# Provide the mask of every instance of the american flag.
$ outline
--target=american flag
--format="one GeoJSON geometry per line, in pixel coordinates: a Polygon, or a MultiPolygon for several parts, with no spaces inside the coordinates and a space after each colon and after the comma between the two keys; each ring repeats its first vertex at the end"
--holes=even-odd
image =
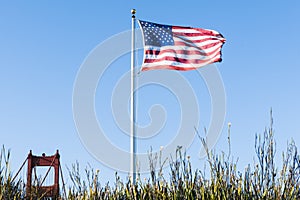
{"type": "Polygon", "coordinates": [[[142,65],[142,71],[145,71],[155,69],[162,69],[183,70],[181,71],[192,70],[215,62],[219,62],[222,60],[221,55],[221,49],[226,40],[221,34],[216,31],[198,28],[165,25],[144,21],[138,20],[143,33],[144,45],[144,61],[142,65]]]}

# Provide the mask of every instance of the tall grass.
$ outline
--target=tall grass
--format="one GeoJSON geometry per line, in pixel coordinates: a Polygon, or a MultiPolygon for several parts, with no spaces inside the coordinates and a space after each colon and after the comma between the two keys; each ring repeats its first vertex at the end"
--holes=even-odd
{"type": "MultiPolygon", "coordinates": [[[[276,145],[275,144],[272,114],[270,126],[262,135],[255,135],[255,151],[257,159],[253,166],[249,164],[242,173],[237,170],[237,161],[234,161],[231,155],[230,126],[228,130],[228,142],[229,150],[227,154],[223,153],[219,154],[214,151],[209,151],[205,139],[200,137],[201,142],[206,150],[207,156],[207,162],[210,173],[208,177],[204,175],[205,170],[193,170],[191,160],[179,146],[176,151],[175,158],[169,158],[169,176],[164,176],[162,170],[167,160],[161,161],[161,152],[154,154],[150,150],[149,154],[150,177],[144,180],[138,179],[135,186],[129,180],[125,183],[121,181],[117,174],[114,188],[107,185],[101,187],[99,182],[95,178],[97,174],[93,176],[86,176],[90,183],[94,183],[84,190],[83,194],[79,195],[75,192],[75,196],[80,197],[84,196],[84,199],[150,199],[210,199],[300,199],[300,160],[295,143],[292,140],[288,145],[286,151],[282,153],[282,166],[278,167],[275,162],[276,145]]],[[[80,183],[75,183],[71,191],[81,191],[78,190],[80,183]]],[[[74,168],[70,173],[70,177],[74,177],[74,168]]],[[[76,168],[77,172],[80,169],[76,168]]],[[[75,173],[79,176],[79,173],[75,173]]]]}
{"type": "MultiPolygon", "coordinates": [[[[72,183],[69,187],[67,197],[61,197],[61,199],[79,200],[98,199],[150,199],[185,199],[189,200],[196,199],[290,199],[300,199],[300,158],[294,141],[288,143],[286,151],[282,153],[282,164],[278,167],[275,162],[276,146],[273,127],[273,120],[271,116],[270,127],[261,134],[256,135],[254,144],[256,156],[256,160],[252,167],[249,163],[243,172],[238,171],[237,163],[231,155],[230,126],[228,130],[228,144],[229,148],[228,153],[217,153],[208,149],[205,138],[199,137],[206,151],[207,155],[207,160],[206,164],[209,168],[210,173],[206,175],[205,170],[193,169],[190,159],[182,149],[178,147],[174,156],[167,160],[162,160],[161,152],[157,153],[148,152],[150,172],[149,178],[143,179],[143,181],[139,175],[136,184],[132,184],[131,180],[122,181],[117,172],[115,175],[115,183],[101,185],[99,178],[100,170],[95,170],[90,166],[86,167],[84,175],[81,173],[79,164],[75,163],[68,170],[70,178],[72,183]],[[169,174],[165,175],[163,169],[165,165],[169,165],[169,174]]],[[[0,187],[1,191],[1,199],[20,199],[24,198],[24,188],[20,182],[11,182],[11,175],[9,172],[9,152],[5,157],[3,148],[1,155],[1,183],[0,187]]]]}
{"type": "Polygon", "coordinates": [[[24,183],[20,179],[16,181],[13,180],[12,174],[10,170],[9,159],[10,161],[10,150],[6,151],[4,147],[4,145],[0,151],[0,200],[20,199],[23,199],[25,196],[25,187],[24,183]]]}

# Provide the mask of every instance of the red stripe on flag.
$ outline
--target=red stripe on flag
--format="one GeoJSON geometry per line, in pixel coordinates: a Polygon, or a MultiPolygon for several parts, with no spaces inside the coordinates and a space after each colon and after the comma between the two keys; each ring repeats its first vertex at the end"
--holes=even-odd
{"type": "Polygon", "coordinates": [[[204,51],[215,46],[220,44],[220,41],[216,41],[216,42],[201,46],[199,44],[191,43],[191,42],[189,43],[178,41],[173,42],[175,43],[174,46],[182,46],[193,47],[200,50],[200,51],[204,51]]]}
{"type": "MultiPolygon", "coordinates": [[[[185,64],[201,64],[205,63],[210,60],[212,59],[212,58],[202,59],[185,59],[176,57],[168,56],[164,56],[159,59],[156,58],[152,59],[146,59],[145,58],[144,63],[151,63],[167,61],[172,61],[185,64]]],[[[218,53],[213,57],[214,58],[219,56],[222,54],[218,53]]]]}
{"type": "Polygon", "coordinates": [[[177,34],[178,33],[182,34],[182,33],[186,34],[190,34],[189,31],[189,30],[193,30],[198,32],[198,34],[202,34],[204,36],[210,35],[217,36],[222,35],[219,33],[211,30],[199,28],[184,27],[176,26],[172,26],[172,28],[173,32],[177,34]],[[178,32],[175,30],[186,30],[186,32],[178,32]]]}
{"type": "MultiPolygon", "coordinates": [[[[194,55],[205,56],[209,56],[214,54],[219,51],[221,47],[217,48],[213,51],[212,52],[208,52],[204,53],[198,50],[178,50],[172,49],[156,50],[145,50],[145,55],[153,56],[157,56],[161,54],[167,53],[171,53],[175,55],[181,54],[184,55],[194,55]]],[[[201,58],[200,56],[199,59],[201,58]]]]}
{"type": "MultiPolygon", "coordinates": [[[[183,67],[172,65],[156,64],[158,65],[150,66],[151,67],[144,66],[142,69],[142,71],[147,71],[155,69],[167,69],[174,70],[185,71],[194,70],[198,68],[199,67],[183,67]]],[[[208,62],[204,65],[202,66],[205,66],[211,64],[215,62],[218,62],[223,59],[220,58],[216,58],[218,59],[212,60],[209,62],[208,62]]]]}

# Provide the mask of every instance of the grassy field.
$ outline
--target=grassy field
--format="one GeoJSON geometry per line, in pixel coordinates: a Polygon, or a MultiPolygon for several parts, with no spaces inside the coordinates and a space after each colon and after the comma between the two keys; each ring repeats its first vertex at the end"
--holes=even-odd
{"type": "MultiPolygon", "coordinates": [[[[177,149],[175,158],[170,158],[168,163],[161,161],[160,154],[153,154],[149,151],[149,164],[151,172],[148,178],[143,180],[139,178],[134,186],[130,180],[123,182],[116,172],[115,177],[115,182],[113,186],[107,184],[101,185],[98,176],[100,171],[95,171],[90,167],[85,169],[85,174],[81,175],[78,163],[74,164],[68,169],[72,184],[65,192],[61,192],[61,199],[79,200],[98,199],[189,199],[279,199],[300,199],[300,157],[297,151],[297,147],[293,141],[289,143],[285,152],[282,152],[282,165],[278,167],[274,159],[276,150],[271,117],[271,123],[269,128],[261,135],[256,135],[254,144],[257,157],[257,162],[254,166],[248,165],[242,173],[237,170],[237,163],[233,161],[230,150],[228,153],[217,153],[206,148],[207,154],[207,166],[209,166],[210,174],[206,177],[202,171],[198,169],[192,169],[190,160],[180,148],[177,149]],[[169,165],[169,172],[170,176],[166,177],[162,175],[162,171],[163,165],[169,165]],[[155,170],[157,163],[159,169],[155,170]]],[[[0,200],[17,199],[25,199],[25,188],[24,183],[20,180],[12,180],[13,175],[9,169],[10,152],[5,150],[3,146],[0,157],[0,200]]],[[[43,199],[43,194],[39,194],[38,187],[28,199],[43,199]]],[[[230,130],[228,130],[228,143],[230,148],[230,130]]],[[[205,138],[200,138],[205,148],[206,146],[205,138]]]]}

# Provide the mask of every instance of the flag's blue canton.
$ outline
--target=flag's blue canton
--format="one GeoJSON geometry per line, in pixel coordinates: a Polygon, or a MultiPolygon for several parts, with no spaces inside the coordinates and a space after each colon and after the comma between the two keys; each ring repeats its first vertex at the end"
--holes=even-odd
{"type": "Polygon", "coordinates": [[[164,25],[162,25],[154,23],[142,21],[140,21],[144,35],[145,45],[161,47],[161,46],[174,45],[174,43],[172,31],[172,26],[164,25]]]}

